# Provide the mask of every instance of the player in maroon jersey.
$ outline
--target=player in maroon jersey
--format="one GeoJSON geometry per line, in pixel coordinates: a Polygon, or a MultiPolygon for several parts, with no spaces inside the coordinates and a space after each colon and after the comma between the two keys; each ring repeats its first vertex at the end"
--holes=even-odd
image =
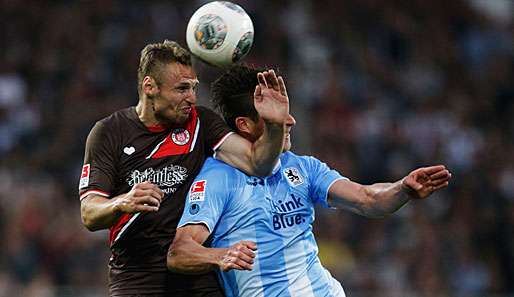
{"type": "Polygon", "coordinates": [[[139,103],[135,106],[120,110],[97,122],[91,131],[86,142],[85,156],[79,188],[83,224],[90,230],[109,229],[112,256],[109,262],[109,286],[110,296],[222,296],[215,274],[187,276],[168,272],[166,266],[166,252],[175,235],[175,229],[183,210],[186,193],[207,157],[215,152],[218,158],[252,175],[267,175],[272,169],[281,151],[285,133],[285,122],[289,113],[289,105],[282,78],[276,76],[273,70],[259,73],[254,95],[255,108],[266,122],[265,134],[256,142],[251,143],[231,131],[222,119],[211,110],[195,105],[198,80],[192,67],[190,54],[174,42],[167,41],[148,45],[142,50],[138,73],[139,103]]]}

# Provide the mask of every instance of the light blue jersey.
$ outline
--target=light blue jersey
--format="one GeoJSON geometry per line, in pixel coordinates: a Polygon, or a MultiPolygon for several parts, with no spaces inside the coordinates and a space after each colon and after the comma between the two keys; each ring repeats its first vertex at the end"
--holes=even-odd
{"type": "Polygon", "coordinates": [[[257,247],[256,255],[252,271],[233,270],[219,273],[227,296],[302,296],[346,296],[341,286],[321,264],[318,256],[318,248],[312,230],[315,203],[328,208],[327,197],[328,189],[337,180],[344,177],[313,157],[298,156],[290,152],[281,154],[280,164],[276,167],[272,176],[263,179],[249,176],[238,170],[220,161],[211,158],[207,160],[192,186],[187,197],[185,209],[179,225],[203,223],[207,226],[212,236],[212,247],[228,247],[242,240],[256,241],[257,247]]]}

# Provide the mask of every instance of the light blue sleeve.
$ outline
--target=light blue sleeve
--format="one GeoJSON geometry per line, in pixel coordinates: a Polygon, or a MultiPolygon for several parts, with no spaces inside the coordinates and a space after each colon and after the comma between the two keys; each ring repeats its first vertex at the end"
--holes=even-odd
{"type": "Polygon", "coordinates": [[[195,179],[188,192],[185,203],[183,214],[177,228],[189,224],[205,224],[212,234],[224,210],[225,205],[231,194],[227,189],[227,182],[230,178],[230,172],[227,165],[211,158],[206,160],[202,169],[195,179]]]}
{"type": "Polygon", "coordinates": [[[313,202],[313,203],[317,203],[324,207],[330,207],[327,200],[328,196],[328,191],[331,185],[336,181],[340,179],[348,179],[341,175],[336,171],[330,168],[324,163],[317,159],[313,157],[306,157],[305,161],[306,169],[308,173],[309,183],[309,194],[313,202]]]}

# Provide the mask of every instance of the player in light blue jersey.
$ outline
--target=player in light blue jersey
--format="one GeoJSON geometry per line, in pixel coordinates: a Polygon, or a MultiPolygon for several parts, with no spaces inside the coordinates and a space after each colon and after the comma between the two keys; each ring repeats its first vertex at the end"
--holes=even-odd
{"type": "MultiPolygon", "coordinates": [[[[266,178],[252,177],[216,159],[208,159],[190,189],[185,208],[173,243],[168,254],[168,269],[185,273],[197,273],[217,268],[226,296],[345,296],[343,288],[320,263],[317,246],[312,230],[315,205],[347,209],[367,217],[382,217],[395,211],[411,199],[425,198],[435,191],[447,186],[451,175],[443,165],[420,168],[411,172],[404,178],[394,183],[379,183],[371,185],[362,185],[349,180],[314,157],[299,156],[291,152],[290,131],[296,120],[289,115],[284,142],[284,150],[272,175],[266,178]],[[210,235],[211,247],[202,246],[210,235]]],[[[263,122],[253,108],[253,90],[258,95],[260,86],[265,83],[256,79],[257,70],[244,66],[235,66],[213,83],[213,99],[230,126],[240,134],[251,141],[255,141],[263,132],[263,122]]],[[[280,77],[271,84],[287,97],[284,81],[280,77]]]]}

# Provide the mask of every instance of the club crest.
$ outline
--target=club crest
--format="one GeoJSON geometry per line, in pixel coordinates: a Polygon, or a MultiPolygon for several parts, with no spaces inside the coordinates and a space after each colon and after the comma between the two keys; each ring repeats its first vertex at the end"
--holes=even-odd
{"type": "Polygon", "coordinates": [[[178,145],[184,145],[188,143],[190,139],[190,133],[186,130],[182,128],[178,128],[173,131],[171,135],[171,138],[174,143],[178,145]]]}
{"type": "Polygon", "coordinates": [[[303,184],[304,181],[303,178],[296,168],[289,167],[291,168],[286,168],[283,172],[289,183],[293,186],[297,186],[303,184]]]}

